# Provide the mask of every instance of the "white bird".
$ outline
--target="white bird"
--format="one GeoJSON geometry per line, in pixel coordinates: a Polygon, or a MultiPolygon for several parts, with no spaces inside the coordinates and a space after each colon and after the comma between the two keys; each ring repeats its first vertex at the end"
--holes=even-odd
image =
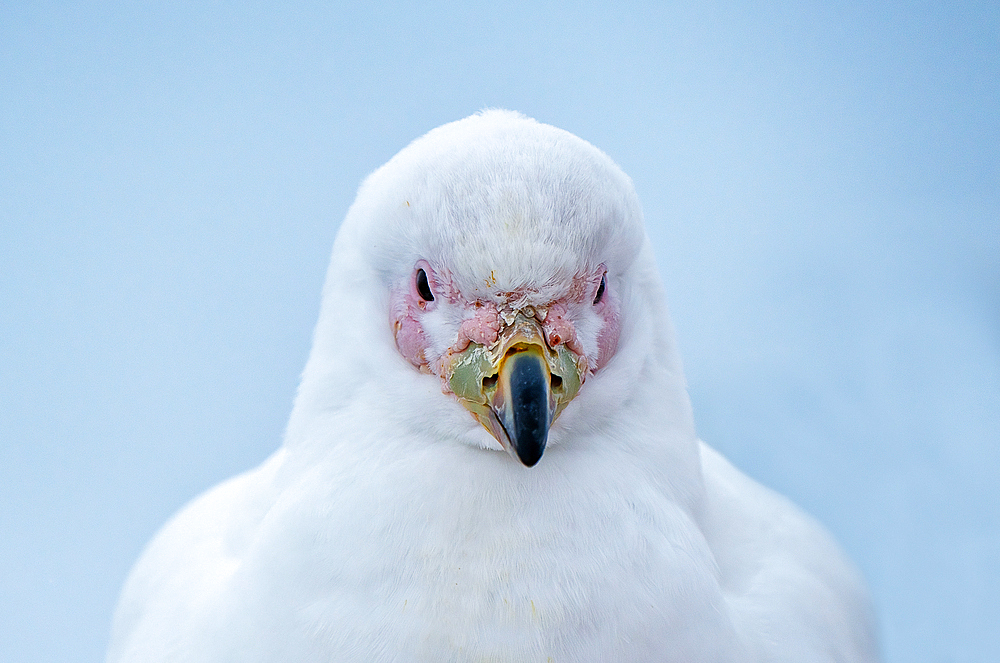
{"type": "Polygon", "coordinates": [[[698,438],[659,277],[631,180],[605,155],[586,141],[509,111],[487,111],[433,130],[403,150],[364,182],[336,238],[313,343],[282,446],[266,463],[209,491],[174,516],[150,544],[127,580],[115,617],[107,661],[542,662],[869,662],[879,658],[868,599],[860,578],[824,529],[785,499],[747,478],[698,438]]]}

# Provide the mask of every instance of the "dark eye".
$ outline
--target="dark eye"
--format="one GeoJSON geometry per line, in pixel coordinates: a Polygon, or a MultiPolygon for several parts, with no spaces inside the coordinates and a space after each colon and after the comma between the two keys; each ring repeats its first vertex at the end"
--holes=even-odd
{"type": "Polygon", "coordinates": [[[429,285],[427,275],[424,269],[418,269],[416,276],[416,286],[419,296],[426,302],[434,301],[434,297],[429,285]]]}
{"type": "Polygon", "coordinates": [[[606,287],[606,277],[602,275],[602,278],[598,290],[597,290],[593,304],[596,305],[600,302],[604,294],[606,287]]]}

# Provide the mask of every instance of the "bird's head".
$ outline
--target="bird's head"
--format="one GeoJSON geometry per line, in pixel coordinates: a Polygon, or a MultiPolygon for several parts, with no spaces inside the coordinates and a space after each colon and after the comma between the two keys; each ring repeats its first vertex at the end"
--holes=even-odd
{"type": "MultiPolygon", "coordinates": [[[[603,400],[586,398],[589,388],[611,369],[624,343],[652,342],[646,317],[656,325],[661,311],[650,309],[649,299],[633,297],[633,290],[651,285],[660,297],[637,198],[630,180],[603,152],[569,133],[507,111],[487,111],[438,128],[412,143],[366,180],[338,236],[316,343],[320,344],[325,316],[330,337],[341,336],[350,319],[336,301],[348,282],[379,293],[371,309],[382,329],[365,329],[350,346],[385,338],[395,358],[385,387],[396,401],[407,400],[414,409],[451,422],[456,430],[465,430],[453,417],[464,409],[464,421],[481,423],[475,442],[483,446],[500,446],[526,466],[536,465],[545,450],[553,423],[577,409],[614,407],[606,400],[626,397],[627,388],[614,390],[603,400]]],[[[619,385],[638,378],[635,364],[616,378],[619,385]]]]}

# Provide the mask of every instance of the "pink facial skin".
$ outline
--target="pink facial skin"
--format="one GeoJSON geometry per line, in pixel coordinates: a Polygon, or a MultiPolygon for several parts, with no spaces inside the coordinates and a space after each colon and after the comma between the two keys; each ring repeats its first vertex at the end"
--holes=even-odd
{"type": "Polygon", "coordinates": [[[617,349],[621,329],[620,312],[620,307],[616,296],[612,293],[606,291],[601,301],[595,307],[603,323],[597,339],[598,349],[598,356],[594,368],[595,370],[605,365],[615,353],[617,349]]]}
{"type": "Polygon", "coordinates": [[[421,325],[418,319],[419,308],[413,304],[408,294],[400,295],[394,292],[391,299],[392,303],[391,307],[395,340],[397,347],[402,355],[415,366],[428,373],[425,352],[429,345],[421,325]]]}
{"type": "Polygon", "coordinates": [[[597,337],[598,353],[596,358],[588,357],[590,373],[607,364],[616,351],[620,334],[620,304],[616,294],[611,290],[607,281],[607,268],[602,263],[594,273],[574,279],[574,284],[566,298],[550,304],[543,326],[547,342],[553,347],[563,342],[570,350],[581,355],[585,352],[579,342],[575,327],[569,318],[569,305],[582,306],[592,306],[602,323],[597,337]],[[603,279],[606,285],[599,301],[595,302],[603,279]]]}
{"type": "MultiPolygon", "coordinates": [[[[488,347],[497,342],[503,323],[497,304],[489,301],[466,301],[452,284],[447,272],[437,273],[422,259],[415,266],[409,280],[391,293],[390,308],[396,344],[401,354],[422,372],[433,373],[442,378],[444,392],[450,391],[443,372],[453,356],[463,351],[473,342],[488,347]],[[423,314],[433,310],[442,301],[466,310],[466,319],[461,323],[454,343],[439,357],[428,357],[430,345],[421,322],[423,314]],[[419,293],[416,277],[420,269],[425,272],[434,299],[428,302],[419,293]]],[[[620,309],[617,298],[606,286],[600,300],[593,304],[606,269],[602,264],[596,272],[576,279],[567,296],[541,308],[537,316],[541,322],[546,341],[552,349],[564,344],[577,355],[585,356],[570,314],[571,309],[592,305],[602,322],[597,341],[597,357],[588,357],[589,373],[606,364],[616,350],[620,331],[620,309]]],[[[524,293],[508,293],[508,302],[523,298],[524,293]]]]}
{"type": "Polygon", "coordinates": [[[490,302],[475,301],[471,307],[474,311],[473,317],[464,321],[459,329],[457,341],[450,349],[457,352],[464,350],[470,342],[486,346],[490,346],[496,342],[501,328],[501,320],[496,305],[490,302]]]}
{"type": "Polygon", "coordinates": [[[426,275],[432,292],[437,292],[436,276],[425,261],[420,261],[415,267],[407,284],[392,291],[390,295],[390,312],[396,344],[403,357],[424,372],[430,372],[426,355],[429,344],[420,321],[421,314],[428,310],[433,310],[437,303],[437,297],[432,301],[425,301],[418,291],[416,281],[418,270],[423,269],[426,275]]]}
{"type": "Polygon", "coordinates": [[[566,304],[561,301],[556,301],[548,306],[546,316],[542,325],[546,341],[550,347],[554,348],[563,343],[571,350],[577,354],[584,354],[583,350],[579,345],[575,328],[571,322],[567,319],[568,311],[566,304]]]}
{"type": "Polygon", "coordinates": [[[440,375],[444,362],[453,355],[466,349],[470,342],[488,346],[496,342],[502,324],[495,303],[476,301],[468,304],[451,284],[446,273],[439,275],[424,261],[419,260],[407,285],[392,292],[390,308],[397,347],[403,356],[422,371],[440,375]],[[420,321],[423,312],[434,310],[440,300],[469,309],[471,316],[461,324],[454,344],[439,359],[426,356],[430,345],[420,321]],[[417,272],[423,269],[434,297],[433,301],[427,301],[420,295],[416,281],[417,272]]]}
{"type": "Polygon", "coordinates": [[[453,356],[463,351],[472,343],[489,347],[497,341],[501,327],[501,320],[495,305],[491,303],[477,301],[465,306],[474,311],[473,317],[465,320],[460,326],[456,341],[436,360],[432,362],[432,371],[442,378],[442,390],[448,394],[451,390],[446,378],[445,369],[450,363],[453,356]]]}

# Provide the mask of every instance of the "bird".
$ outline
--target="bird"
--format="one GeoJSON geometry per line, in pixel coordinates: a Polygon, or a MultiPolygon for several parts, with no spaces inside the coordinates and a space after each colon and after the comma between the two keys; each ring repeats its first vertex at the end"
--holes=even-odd
{"type": "Polygon", "coordinates": [[[873,662],[880,658],[871,601],[860,574],[827,531],[790,501],[749,478],[699,438],[657,264],[633,182],[605,153],[581,138],[513,111],[489,109],[429,131],[364,179],[335,239],[312,344],[281,445],[262,465],[208,490],[167,521],[129,573],[113,619],[107,662],[603,662],[656,663],[873,662]]]}

